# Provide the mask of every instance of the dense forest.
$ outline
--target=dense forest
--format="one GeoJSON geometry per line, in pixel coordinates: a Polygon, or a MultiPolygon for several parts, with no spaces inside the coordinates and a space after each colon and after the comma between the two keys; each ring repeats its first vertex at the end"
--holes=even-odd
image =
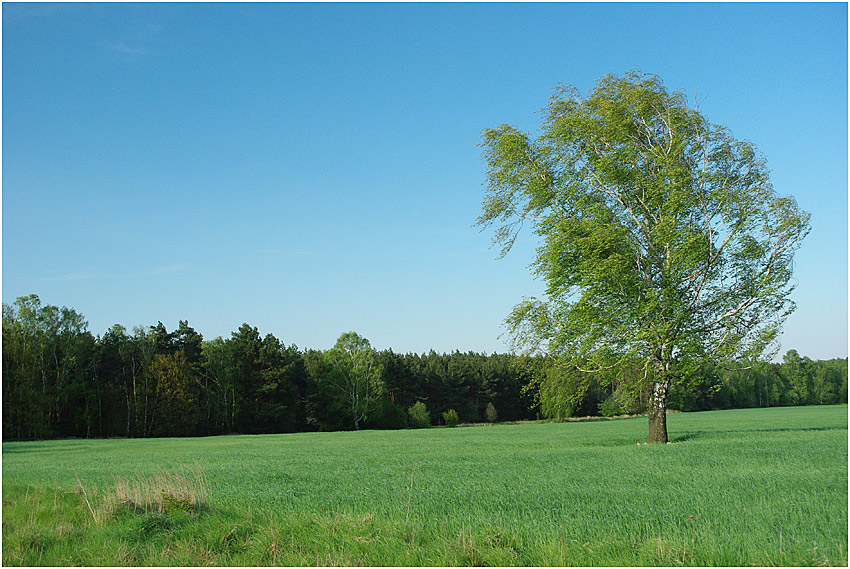
{"type": "MultiPolygon", "coordinates": [[[[436,424],[506,421],[644,412],[646,397],[629,397],[614,383],[590,381],[579,400],[568,401],[540,391],[540,375],[558,373],[544,357],[518,357],[508,354],[450,353],[405,354],[373,350],[367,340],[352,332],[342,334],[335,348],[323,351],[287,345],[271,334],[261,337],[256,327],[244,324],[228,338],[205,339],[184,320],[171,332],[162,323],[129,331],[118,323],[98,337],[91,333],[83,316],[72,309],[43,304],[37,296],[31,295],[3,305],[2,353],[3,391],[3,440],[66,437],[126,437],[197,436],[242,433],[277,433],[316,430],[389,429],[436,424]]],[[[847,403],[847,358],[815,362],[790,350],[781,363],[735,362],[726,366],[704,366],[670,389],[669,408],[683,411],[751,407],[847,403]]],[[[634,370],[622,370],[624,383],[634,370]]]]}

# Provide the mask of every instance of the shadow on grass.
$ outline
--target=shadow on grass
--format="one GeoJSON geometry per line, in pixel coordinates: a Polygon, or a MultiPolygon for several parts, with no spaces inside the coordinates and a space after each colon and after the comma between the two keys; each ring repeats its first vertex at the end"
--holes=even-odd
{"type": "Polygon", "coordinates": [[[687,432],[683,433],[673,436],[669,437],[669,441],[675,443],[688,441],[696,439],[701,437],[705,435],[705,431],[695,431],[691,432],[687,432]]]}
{"type": "Polygon", "coordinates": [[[811,427],[777,428],[751,429],[735,429],[735,431],[742,432],[795,432],[820,431],[847,430],[847,427],[841,426],[832,426],[828,427],[811,427]]]}
{"type": "Polygon", "coordinates": [[[812,427],[791,427],[769,428],[759,428],[741,429],[733,428],[708,431],[689,431],[670,436],[669,440],[672,442],[684,442],[708,436],[715,436],[723,434],[742,433],[770,433],[793,432],[813,432],[836,431],[846,431],[848,428],[839,426],[833,427],[826,427],[814,426],[812,427]]]}

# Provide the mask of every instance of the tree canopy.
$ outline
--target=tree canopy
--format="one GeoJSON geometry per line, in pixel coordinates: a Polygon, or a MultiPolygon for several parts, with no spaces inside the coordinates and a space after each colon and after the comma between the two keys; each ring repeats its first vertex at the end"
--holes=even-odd
{"type": "Polygon", "coordinates": [[[529,223],[540,240],[532,270],[546,282],[545,299],[525,298],[506,319],[515,342],[529,351],[541,350],[558,362],[561,372],[556,381],[572,386],[568,392],[579,398],[591,375],[612,379],[622,368],[639,363],[641,372],[629,387],[633,393],[649,389],[650,442],[666,442],[665,402],[671,382],[684,379],[706,359],[756,358],[774,347],[783,322],[793,308],[792,256],[809,230],[809,217],[790,196],[778,196],[771,185],[765,161],[752,143],[735,139],[727,128],[710,123],[680,92],[669,92],[658,77],[633,70],[622,77],[607,75],[585,96],[569,85],[558,87],[545,110],[541,134],[535,138],[507,124],[485,130],[481,138],[488,182],[478,225],[494,229],[494,242],[507,254],[524,224],[529,223]]]}
{"type": "Polygon", "coordinates": [[[367,339],[354,332],[341,334],[333,348],[325,352],[325,360],[331,372],[326,376],[333,396],[350,418],[355,430],[359,429],[362,422],[367,419],[376,406],[383,391],[382,372],[375,353],[367,339]]]}

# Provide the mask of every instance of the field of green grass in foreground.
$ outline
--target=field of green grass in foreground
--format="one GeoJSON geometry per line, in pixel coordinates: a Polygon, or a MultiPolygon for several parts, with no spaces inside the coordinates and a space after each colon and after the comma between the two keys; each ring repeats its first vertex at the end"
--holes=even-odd
{"type": "Polygon", "coordinates": [[[848,565],[848,409],[847,405],[669,414],[670,445],[637,445],[646,440],[646,418],[465,428],[142,440],[76,440],[2,443],[2,560],[4,565],[585,565],[848,565]],[[158,494],[152,482],[181,478],[197,503],[176,495],[159,505],[125,505],[128,486],[158,494]]]}

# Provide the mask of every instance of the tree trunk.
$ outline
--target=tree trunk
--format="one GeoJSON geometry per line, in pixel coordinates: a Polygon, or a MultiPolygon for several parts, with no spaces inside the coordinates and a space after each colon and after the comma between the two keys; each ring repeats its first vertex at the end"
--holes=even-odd
{"type": "Polygon", "coordinates": [[[132,413],[130,399],[129,387],[125,384],[125,390],[127,405],[127,416],[126,437],[129,438],[130,436],[131,421],[132,413]]]}
{"type": "Polygon", "coordinates": [[[648,413],[649,430],[648,443],[668,443],[668,438],[666,420],[666,415],[667,395],[669,384],[669,380],[665,380],[661,382],[653,382],[649,398],[648,413]]]}

